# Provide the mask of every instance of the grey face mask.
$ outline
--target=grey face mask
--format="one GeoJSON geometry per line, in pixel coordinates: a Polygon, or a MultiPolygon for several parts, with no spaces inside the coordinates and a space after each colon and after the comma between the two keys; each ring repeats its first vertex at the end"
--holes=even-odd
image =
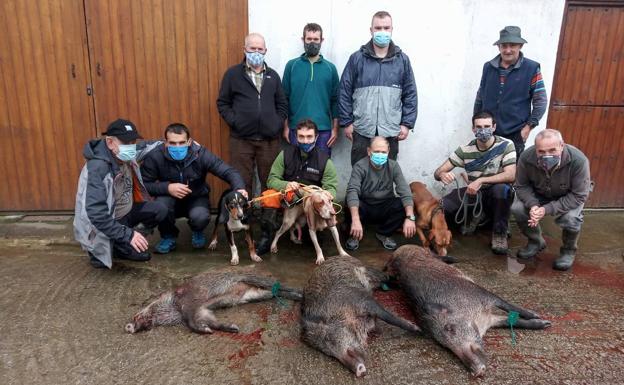
{"type": "Polygon", "coordinates": [[[550,171],[556,167],[560,163],[561,157],[558,155],[543,155],[538,158],[538,163],[540,167],[546,171],[550,171]]]}
{"type": "Polygon", "coordinates": [[[477,128],[475,133],[475,137],[480,141],[484,143],[488,141],[492,136],[494,131],[494,129],[490,127],[486,128],[477,128]]]}

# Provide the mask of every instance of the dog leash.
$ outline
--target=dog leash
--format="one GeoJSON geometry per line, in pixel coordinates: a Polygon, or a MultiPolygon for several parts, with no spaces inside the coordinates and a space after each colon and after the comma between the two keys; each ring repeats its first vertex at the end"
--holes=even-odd
{"type": "Polygon", "coordinates": [[[472,217],[474,218],[479,217],[482,213],[483,209],[481,191],[477,191],[474,203],[469,203],[469,194],[465,191],[462,197],[459,187],[459,181],[455,178],[456,189],[459,201],[461,202],[455,216],[455,220],[456,224],[461,225],[466,225],[468,220],[469,207],[472,207],[472,217]]]}

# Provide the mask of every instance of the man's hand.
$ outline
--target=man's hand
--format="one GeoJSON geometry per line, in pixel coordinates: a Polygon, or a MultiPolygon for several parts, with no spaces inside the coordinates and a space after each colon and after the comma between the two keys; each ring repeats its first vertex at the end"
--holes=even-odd
{"type": "Polygon", "coordinates": [[[236,191],[240,193],[247,199],[249,199],[249,197],[248,192],[244,189],[239,189],[236,191]]]}
{"type": "Polygon", "coordinates": [[[530,217],[528,221],[528,225],[531,227],[536,227],[539,223],[539,222],[545,215],[545,207],[534,206],[530,208],[529,215],[530,217]]]}
{"type": "Polygon", "coordinates": [[[440,181],[446,185],[452,183],[455,179],[455,174],[451,172],[444,172],[439,174],[440,181]]]}
{"type": "Polygon", "coordinates": [[[287,123],[285,123],[284,126],[283,132],[283,136],[286,141],[286,142],[290,144],[290,140],[289,136],[290,130],[287,123]]]}
{"type": "Polygon", "coordinates": [[[353,124],[349,124],[351,125],[345,127],[344,129],[344,133],[346,138],[351,141],[353,141],[353,136],[354,128],[353,124]]]}
{"type": "Polygon", "coordinates": [[[299,183],[298,182],[290,181],[292,182],[288,182],[286,186],[286,190],[289,190],[293,191],[298,189],[301,187],[299,183]]]}
{"type": "Polygon", "coordinates": [[[352,221],[350,234],[354,239],[361,240],[363,237],[363,228],[360,220],[353,218],[352,221]]]}
{"type": "Polygon", "coordinates": [[[468,184],[466,192],[470,195],[476,195],[482,185],[482,183],[479,178],[476,180],[468,184]]]}
{"type": "Polygon", "coordinates": [[[168,186],[168,191],[170,195],[178,199],[182,199],[187,195],[192,192],[192,190],[188,188],[188,185],[180,183],[170,183],[168,186]]]}
{"type": "Polygon", "coordinates": [[[410,238],[414,236],[416,232],[416,229],[415,222],[411,220],[406,218],[404,221],[403,228],[403,234],[405,238],[410,238]]]}
{"type": "Polygon", "coordinates": [[[144,236],[140,233],[136,231],[134,231],[130,243],[134,250],[140,253],[141,252],[147,251],[149,245],[148,242],[144,236]]]}
{"type": "Polygon", "coordinates": [[[409,129],[407,126],[401,125],[400,126],[400,132],[397,137],[398,140],[400,141],[404,140],[408,137],[409,133],[409,129]]]}
{"type": "Polygon", "coordinates": [[[331,135],[327,142],[327,146],[331,148],[333,146],[337,139],[338,135],[338,127],[336,126],[334,126],[331,131],[331,135]]]}
{"type": "Polygon", "coordinates": [[[521,129],[520,133],[522,138],[525,143],[530,133],[531,128],[529,124],[527,124],[521,129]]]}

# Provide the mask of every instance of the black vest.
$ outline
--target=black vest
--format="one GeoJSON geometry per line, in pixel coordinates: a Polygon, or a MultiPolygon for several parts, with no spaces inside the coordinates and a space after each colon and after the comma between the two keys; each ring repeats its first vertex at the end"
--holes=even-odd
{"type": "Polygon", "coordinates": [[[306,184],[322,187],[321,184],[326,164],[329,157],[325,152],[320,150],[316,147],[309,153],[306,159],[302,158],[300,149],[296,146],[290,144],[284,151],[284,174],[283,179],[287,181],[294,181],[306,184]]]}

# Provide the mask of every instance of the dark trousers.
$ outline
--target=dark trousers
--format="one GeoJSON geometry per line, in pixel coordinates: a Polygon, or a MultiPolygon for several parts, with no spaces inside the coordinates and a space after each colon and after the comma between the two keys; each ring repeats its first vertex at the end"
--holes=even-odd
{"type": "MultiPolygon", "coordinates": [[[[370,224],[377,225],[376,232],[385,236],[392,236],[397,230],[402,228],[406,216],[404,207],[400,198],[396,197],[376,204],[369,204],[363,201],[359,201],[359,210],[360,220],[363,226],[370,224]]],[[[346,222],[350,229],[352,220],[349,209],[346,212],[346,222]]]]}
{"type": "Polygon", "coordinates": [[[504,135],[498,135],[500,136],[507,139],[511,140],[514,144],[516,152],[516,160],[519,159],[521,153],[524,151],[525,147],[525,142],[522,137],[521,135],[521,131],[518,131],[513,133],[504,135]]]}
{"type": "Polygon", "coordinates": [[[179,229],[175,225],[176,218],[184,217],[188,218],[188,224],[192,231],[197,232],[202,232],[208,225],[210,221],[210,204],[208,196],[186,197],[183,199],[178,199],[171,196],[157,196],[156,201],[162,203],[167,209],[167,215],[164,220],[160,223],[158,227],[161,237],[177,237],[179,233],[179,229]]]}
{"type": "Polygon", "coordinates": [[[252,197],[254,193],[253,187],[254,173],[254,169],[257,167],[258,176],[260,180],[260,191],[266,190],[266,184],[271,167],[280,150],[279,138],[268,140],[247,140],[230,137],[230,162],[239,172],[245,184],[245,188],[252,197]]]}
{"type": "MultiPolygon", "coordinates": [[[[368,156],[367,152],[367,148],[369,147],[371,139],[363,136],[353,131],[353,138],[351,154],[351,162],[353,166],[359,160],[368,156]]],[[[390,145],[389,153],[388,157],[396,161],[398,153],[398,141],[397,137],[390,137],[385,139],[387,139],[390,145]]]]}
{"type": "MultiPolygon", "coordinates": [[[[513,202],[513,193],[510,185],[502,183],[493,185],[487,188],[480,189],[482,197],[482,207],[487,216],[492,219],[493,228],[493,232],[499,234],[506,234],[508,226],[508,222],[510,214],[510,209],[513,202]]],[[[456,188],[443,198],[443,205],[445,213],[454,217],[461,204],[461,201],[458,196],[456,188]]],[[[468,203],[473,205],[475,196],[468,195],[469,198],[468,203]]],[[[466,186],[458,190],[462,196],[465,194],[466,186]]],[[[472,207],[470,207],[469,213],[471,213],[472,207]]]]}
{"type": "MultiPolygon", "coordinates": [[[[154,201],[146,201],[148,202],[134,203],[130,212],[118,220],[119,223],[132,228],[136,226],[141,222],[146,229],[154,229],[160,222],[164,220],[168,212],[167,208],[162,202],[154,201]]],[[[138,254],[130,244],[130,242],[113,242],[113,253],[117,255],[126,256],[138,254]]]]}

